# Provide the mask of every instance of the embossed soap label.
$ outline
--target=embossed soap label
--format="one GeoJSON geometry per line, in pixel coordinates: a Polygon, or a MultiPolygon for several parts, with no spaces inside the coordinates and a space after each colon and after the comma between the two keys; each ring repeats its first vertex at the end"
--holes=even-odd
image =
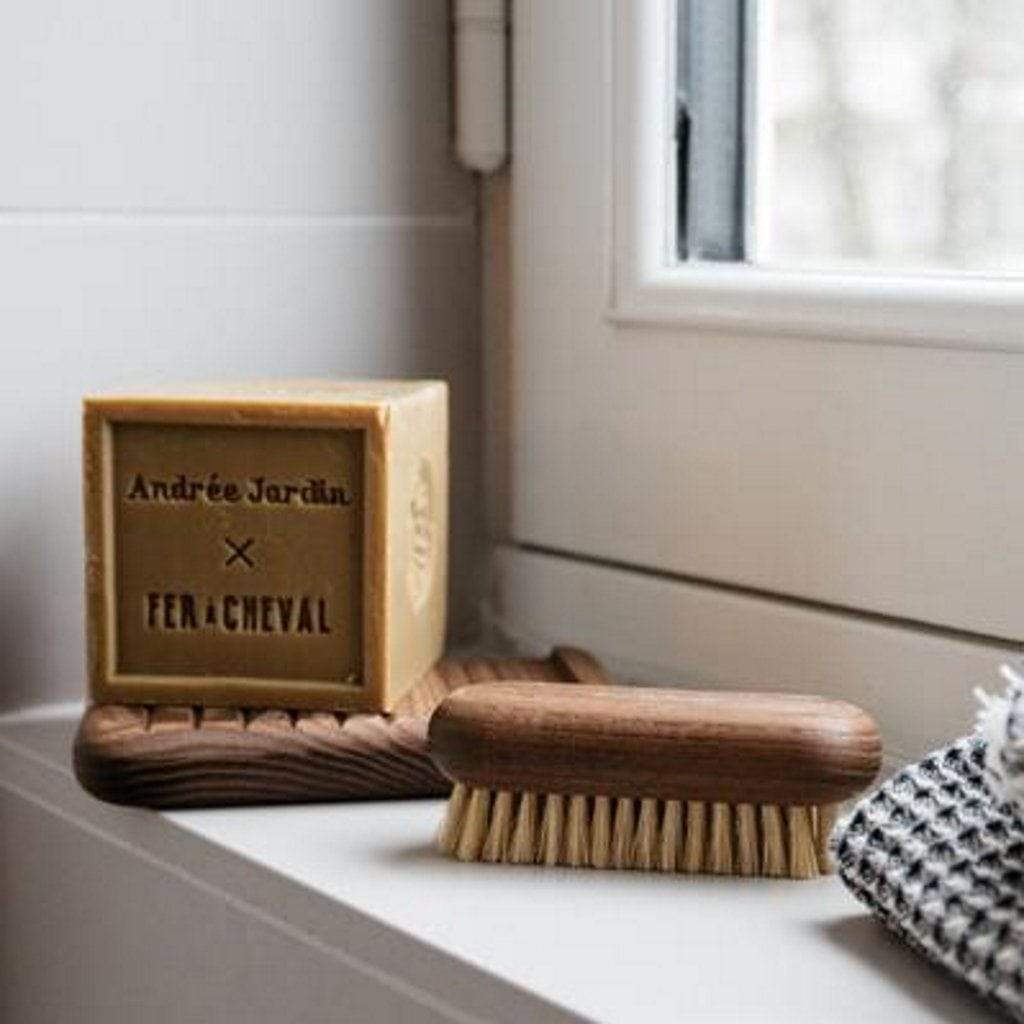
{"type": "Polygon", "coordinates": [[[193,478],[181,472],[169,479],[154,478],[137,471],[133,476],[126,495],[128,501],[178,503],[236,504],[240,503],[312,507],[348,506],[353,503],[351,488],[321,478],[308,477],[300,482],[270,480],[263,476],[252,477],[244,481],[222,480],[219,473],[214,472],[205,478],[193,478]]]}
{"type": "Polygon", "coordinates": [[[362,669],[363,491],[363,431],[356,430],[286,429],[173,424],[127,423],[114,425],[112,439],[115,531],[116,655],[119,672],[131,675],[321,680],[325,682],[359,683],[362,669]]]}
{"type": "Polygon", "coordinates": [[[327,600],[323,597],[237,594],[208,597],[191,593],[161,593],[152,591],[145,594],[143,611],[147,630],[194,631],[202,629],[220,630],[228,633],[261,634],[327,635],[331,633],[327,600]]]}

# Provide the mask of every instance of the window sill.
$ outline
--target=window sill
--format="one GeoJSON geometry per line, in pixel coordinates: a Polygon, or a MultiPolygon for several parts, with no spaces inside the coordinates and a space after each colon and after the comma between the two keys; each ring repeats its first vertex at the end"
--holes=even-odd
{"type": "Polygon", "coordinates": [[[763,268],[744,264],[699,264],[628,269],[615,280],[615,294],[606,314],[608,321],[621,326],[678,327],[738,334],[909,345],[942,348],[1013,352],[1024,350],[1024,335],[1020,327],[1024,313],[1024,283],[1018,280],[965,276],[877,274],[862,272],[826,272],[763,268]]]}
{"type": "MultiPolygon", "coordinates": [[[[64,929],[61,947],[91,964],[78,988],[68,983],[68,960],[53,956],[40,964],[27,955],[4,971],[39,1009],[18,1019],[99,1020],[98,991],[114,1006],[130,983],[124,961],[134,955],[146,964],[134,1007],[180,980],[183,956],[196,955],[206,967],[188,981],[191,1006],[217,1007],[221,1020],[275,1021],[277,994],[286,989],[291,1019],[393,1019],[399,1008],[413,1020],[659,1020],[858,1021],[985,1021],[995,1019],[954,984],[887,936],[834,879],[800,883],[468,866],[441,859],[431,847],[441,803],[429,801],[193,811],[158,815],[100,804],[79,791],[66,764],[75,717],[61,714],[0,717],[0,788],[13,874],[20,871],[18,889],[6,894],[9,950],[30,951],[51,942],[56,929],[64,929]],[[139,908],[130,862],[139,863],[151,876],[146,917],[158,939],[160,957],[143,953],[147,936],[130,932],[131,913],[139,908]],[[70,880],[60,872],[59,850],[72,850],[82,835],[90,840],[105,884],[83,891],[91,866],[76,859],[70,880]],[[61,838],[46,851],[31,848],[34,829],[21,827],[31,813],[53,819],[61,838]],[[273,967],[256,956],[258,932],[284,942],[295,962],[276,952],[273,967]],[[43,892],[70,891],[42,913],[30,894],[45,873],[43,892]],[[113,915],[115,930],[103,937],[85,924],[102,918],[101,909],[113,915]],[[170,927],[178,904],[195,899],[200,908],[178,918],[178,935],[170,927]],[[63,1012],[49,1012],[40,994],[62,992],[63,1012]],[[96,906],[84,919],[69,905],[73,898],[96,906]],[[249,973],[238,987],[239,958],[249,973]]],[[[174,1010],[162,1005],[160,1020],[176,1020],[174,1010]]]]}

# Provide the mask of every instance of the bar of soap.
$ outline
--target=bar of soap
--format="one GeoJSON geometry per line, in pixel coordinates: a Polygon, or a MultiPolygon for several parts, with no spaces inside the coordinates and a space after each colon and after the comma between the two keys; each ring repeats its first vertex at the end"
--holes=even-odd
{"type": "Polygon", "coordinates": [[[91,697],[98,702],[375,711],[388,711],[443,652],[446,608],[448,485],[447,385],[439,382],[311,382],[273,383],[135,396],[87,398],[83,406],[87,561],[88,662],[91,697]]]}

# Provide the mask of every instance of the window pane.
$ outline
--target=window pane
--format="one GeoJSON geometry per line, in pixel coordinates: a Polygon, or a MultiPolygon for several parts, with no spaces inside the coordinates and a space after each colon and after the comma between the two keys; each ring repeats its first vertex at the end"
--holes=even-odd
{"type": "Polygon", "coordinates": [[[676,127],[679,252],[682,258],[724,261],[744,259],[745,170],[744,77],[745,72],[747,6],[744,0],[679,0],[677,7],[677,120],[676,127]]]}
{"type": "Polygon", "coordinates": [[[758,169],[757,256],[761,262],[819,267],[861,265],[868,269],[955,269],[1024,273],[1024,5],[1018,0],[763,0],[762,64],[758,169]]]}

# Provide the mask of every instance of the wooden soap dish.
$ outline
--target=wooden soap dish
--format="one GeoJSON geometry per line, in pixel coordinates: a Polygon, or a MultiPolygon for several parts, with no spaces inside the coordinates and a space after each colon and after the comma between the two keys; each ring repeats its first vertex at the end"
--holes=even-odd
{"type": "Polygon", "coordinates": [[[74,768],[80,784],[93,795],[108,802],[158,808],[169,808],[447,795],[452,785],[434,765],[427,752],[427,724],[432,711],[449,692],[463,685],[494,680],[523,680],[565,682],[611,682],[599,664],[584,651],[559,646],[545,659],[445,658],[423,676],[389,715],[148,705],[98,704],[86,709],[74,745],[74,768]]]}

